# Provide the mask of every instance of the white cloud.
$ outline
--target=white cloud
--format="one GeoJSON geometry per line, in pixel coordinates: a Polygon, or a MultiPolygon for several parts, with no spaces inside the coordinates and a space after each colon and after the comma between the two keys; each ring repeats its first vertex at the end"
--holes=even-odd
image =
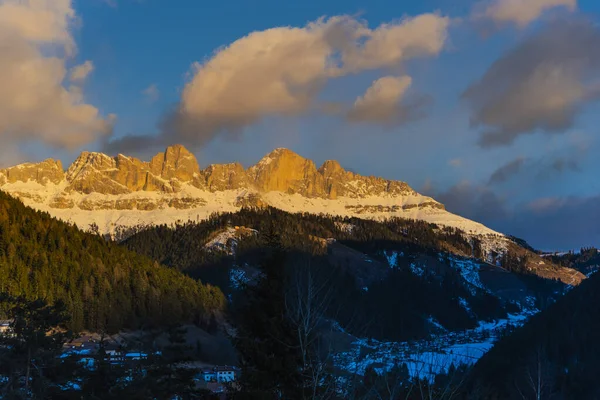
{"type": "Polygon", "coordinates": [[[401,66],[405,61],[416,57],[431,56],[440,52],[444,46],[449,19],[436,14],[426,14],[413,18],[408,18],[371,29],[363,21],[347,16],[338,16],[309,23],[304,27],[280,27],[252,33],[219,50],[207,62],[194,64],[191,81],[184,88],[179,109],[168,122],[165,131],[178,133],[181,141],[206,142],[222,131],[235,132],[267,115],[295,115],[303,112],[313,106],[320,91],[328,80],[362,71],[401,66]]]}
{"type": "MultiPolygon", "coordinates": [[[[73,148],[95,140],[111,130],[111,118],[105,119],[100,116],[97,108],[84,102],[81,88],[75,85],[67,88],[63,85],[69,76],[65,60],[76,52],[76,47],[70,31],[75,15],[70,0],[2,0],[0,4],[0,45],[2,52],[0,59],[0,85],[5,93],[12,95],[0,97],[0,136],[4,142],[18,143],[23,141],[36,140],[58,147],[73,148]]],[[[76,78],[73,83],[79,83],[91,70],[92,64],[75,67],[71,72],[70,78],[76,78]]]]}
{"type": "Polygon", "coordinates": [[[343,60],[346,68],[356,72],[369,69],[375,69],[385,67],[393,67],[408,59],[417,57],[437,55],[442,49],[446,41],[449,19],[435,14],[424,14],[413,18],[403,20],[397,23],[383,24],[374,30],[362,29],[357,31],[357,38],[366,41],[361,46],[354,43],[343,51],[343,60]]]}
{"type": "Polygon", "coordinates": [[[148,102],[151,103],[157,102],[160,96],[160,92],[156,84],[152,84],[142,91],[142,93],[148,102]]]}
{"type": "Polygon", "coordinates": [[[449,160],[448,165],[449,165],[456,168],[461,167],[463,164],[463,160],[459,158],[455,158],[457,159],[453,159],[449,160]]]}
{"type": "Polygon", "coordinates": [[[475,17],[479,19],[490,19],[498,24],[513,23],[520,27],[525,27],[540,17],[545,12],[551,9],[559,7],[564,7],[573,12],[577,7],[577,0],[493,0],[493,1],[479,4],[478,9],[475,13],[475,17]]]}
{"type": "Polygon", "coordinates": [[[71,69],[70,78],[71,82],[79,83],[83,83],[94,69],[94,66],[92,62],[88,60],[81,64],[76,66],[71,69]]]}
{"type": "Polygon", "coordinates": [[[357,121],[380,122],[390,122],[399,114],[398,110],[401,106],[401,101],[407,91],[412,83],[412,79],[408,76],[395,77],[391,76],[387,76],[377,80],[367,89],[366,93],[355,101],[353,108],[349,115],[349,119],[357,121]]]}

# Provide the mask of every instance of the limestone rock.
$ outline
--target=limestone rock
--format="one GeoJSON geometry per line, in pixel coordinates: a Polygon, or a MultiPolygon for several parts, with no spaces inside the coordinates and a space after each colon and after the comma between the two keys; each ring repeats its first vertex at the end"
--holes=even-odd
{"type": "Polygon", "coordinates": [[[199,167],[195,157],[181,145],[168,147],[164,153],[157,154],[150,163],[120,154],[113,158],[101,153],[94,153],[86,152],[82,153],[69,169],[66,177],[69,184],[69,190],[83,193],[122,194],[140,191],[157,191],[172,193],[179,191],[181,182],[195,181],[199,187],[199,167]]]}
{"type": "Polygon", "coordinates": [[[257,164],[246,170],[240,163],[214,164],[201,171],[195,156],[181,145],[175,145],[156,155],[148,162],[120,154],[115,157],[93,152],[83,152],[64,173],[60,161],[48,160],[38,164],[24,164],[0,171],[0,186],[19,181],[34,181],[44,185],[65,183],[66,189],[58,188],[54,193],[38,195],[35,188],[23,190],[14,188],[12,194],[31,201],[48,204],[51,208],[66,209],[78,206],[85,210],[108,209],[123,210],[154,210],[166,208],[189,209],[207,204],[201,195],[191,195],[190,186],[215,193],[230,190],[240,191],[233,205],[237,207],[265,207],[269,204],[262,195],[267,192],[276,191],[308,197],[334,200],[340,197],[360,199],[372,196],[394,197],[415,196],[414,200],[385,205],[352,206],[356,213],[381,213],[425,207],[443,209],[443,205],[430,198],[420,196],[404,182],[387,180],[375,177],[365,177],[346,170],[336,161],[327,161],[317,170],[314,163],[287,149],[277,149],[266,156],[257,164]],[[79,200],[71,194],[75,193],[88,194],[94,193],[118,196],[121,198],[103,198],[96,197],[79,200]],[[159,199],[155,196],[144,196],[138,192],[160,192],[168,196],[159,199]]]}
{"type": "MultiPolygon", "coordinates": [[[[32,181],[44,185],[49,183],[58,184],[64,180],[64,173],[62,165],[60,161],[51,159],[48,159],[40,163],[26,163],[5,169],[1,175],[5,176],[5,183],[25,182],[32,181]]],[[[0,176],[0,184],[2,184],[2,179],[0,176]]]]}
{"type": "Polygon", "coordinates": [[[229,190],[233,190],[243,188],[248,188],[249,184],[249,180],[246,172],[243,166],[239,163],[232,163],[230,164],[215,164],[211,165],[203,171],[203,173],[206,179],[206,186],[211,192],[229,190]]]}
{"type": "Polygon", "coordinates": [[[118,183],[126,187],[131,191],[136,191],[143,190],[146,184],[148,178],[149,168],[148,164],[132,157],[128,157],[121,154],[114,158],[116,171],[106,171],[110,177],[118,183]]]}
{"type": "Polygon", "coordinates": [[[235,205],[236,207],[247,208],[266,208],[268,205],[262,198],[260,194],[255,192],[245,192],[236,198],[235,205]]]}
{"type": "Polygon", "coordinates": [[[164,153],[160,153],[153,157],[150,163],[150,170],[155,176],[159,176],[167,180],[175,178],[183,182],[191,181],[200,171],[196,157],[184,147],[180,145],[175,145],[167,148],[164,153]]]}
{"type": "Polygon", "coordinates": [[[50,200],[49,205],[51,208],[62,209],[69,209],[73,208],[75,204],[73,200],[68,197],[68,194],[64,193],[61,194],[55,197],[50,200]]]}
{"type": "Polygon", "coordinates": [[[274,191],[284,192],[290,194],[298,194],[308,197],[324,197],[324,182],[323,177],[317,170],[314,163],[287,149],[276,149],[264,158],[256,165],[249,169],[249,175],[253,180],[258,189],[265,192],[274,191]]]}
{"type": "Polygon", "coordinates": [[[328,160],[319,168],[319,173],[323,174],[325,182],[325,191],[330,199],[334,199],[341,196],[355,198],[360,198],[368,196],[379,196],[386,195],[397,196],[414,195],[418,194],[404,182],[387,180],[376,177],[366,177],[344,170],[337,161],[328,160]]]}

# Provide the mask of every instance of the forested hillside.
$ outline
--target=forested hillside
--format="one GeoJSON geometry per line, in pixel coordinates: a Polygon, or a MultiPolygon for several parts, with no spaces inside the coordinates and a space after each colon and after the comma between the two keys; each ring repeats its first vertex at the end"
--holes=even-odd
{"type": "Polygon", "coordinates": [[[554,293],[556,282],[539,279],[525,268],[517,254],[495,255],[499,263],[504,263],[513,273],[484,262],[488,257],[480,241],[469,237],[457,229],[442,228],[420,221],[393,219],[385,222],[303,214],[291,214],[273,208],[264,210],[244,209],[237,213],[214,216],[203,223],[179,225],[175,228],[160,226],[138,233],[124,242],[128,248],[185,272],[189,275],[220,286],[226,293],[235,295],[234,278],[248,279],[253,273],[253,266],[260,265],[263,247],[261,234],[268,231],[276,234],[287,252],[290,268],[309,265],[315,272],[312,277],[328,287],[328,305],[326,314],[354,334],[389,340],[408,340],[428,336],[439,322],[446,329],[456,331],[477,327],[478,321],[500,318],[519,310],[518,302],[535,291],[554,293]],[[491,281],[501,280],[496,295],[478,280],[488,273],[491,281]],[[504,294],[513,292],[520,296],[512,297],[504,294]],[[491,270],[479,274],[480,269],[491,270]]]}
{"type": "Polygon", "coordinates": [[[0,191],[0,291],[13,296],[23,296],[28,299],[43,299],[51,303],[62,301],[66,304],[71,318],[68,326],[75,330],[107,331],[112,332],[125,328],[148,327],[174,323],[201,322],[224,307],[224,296],[218,288],[203,284],[183,275],[179,271],[164,267],[151,260],[92,234],[84,233],[76,228],[54,219],[47,214],[33,210],[0,191]]]}
{"type": "Polygon", "coordinates": [[[509,398],[544,399],[600,399],[600,387],[598,383],[600,352],[600,275],[594,275],[554,304],[533,318],[523,327],[497,343],[492,350],[476,364],[470,384],[470,398],[503,399],[509,398]]]}
{"type": "Polygon", "coordinates": [[[571,252],[560,254],[549,254],[545,256],[556,264],[571,268],[576,269],[585,274],[589,274],[597,271],[600,267],[600,251],[594,247],[582,248],[577,252],[571,252]]]}

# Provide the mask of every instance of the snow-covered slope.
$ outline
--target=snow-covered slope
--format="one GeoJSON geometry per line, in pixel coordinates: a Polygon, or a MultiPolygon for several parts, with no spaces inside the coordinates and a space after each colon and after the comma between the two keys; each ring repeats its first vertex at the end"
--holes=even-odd
{"type": "Polygon", "coordinates": [[[403,182],[361,176],[345,170],[335,161],[328,161],[318,170],[313,162],[285,149],[277,149],[246,170],[239,164],[212,165],[201,171],[194,156],[181,146],[173,146],[146,162],[122,155],[113,158],[103,154],[85,152],[64,172],[60,163],[50,160],[37,164],[25,164],[0,171],[0,189],[18,197],[27,205],[74,224],[85,230],[96,224],[101,234],[113,234],[117,229],[160,224],[173,224],[204,219],[214,213],[233,212],[245,206],[262,207],[267,205],[291,212],[321,213],[342,216],[375,219],[398,217],[422,220],[444,226],[459,228],[470,234],[501,237],[502,235],[478,223],[448,212],[443,205],[431,198],[418,193],[403,182]]]}
{"type": "Polygon", "coordinates": [[[67,198],[73,203],[73,207],[63,208],[52,207],[56,198],[61,195],[65,183],[57,185],[51,184],[44,186],[36,182],[29,181],[4,184],[0,189],[18,197],[27,205],[39,210],[47,212],[58,218],[75,224],[82,229],[87,229],[92,224],[98,225],[101,234],[113,233],[117,227],[132,227],[140,225],[151,225],[172,224],[207,219],[212,213],[233,212],[241,209],[243,200],[250,194],[258,195],[265,204],[290,212],[303,212],[373,219],[383,219],[393,217],[398,217],[422,220],[444,226],[456,227],[468,233],[479,235],[502,235],[478,223],[438,208],[422,207],[403,208],[403,206],[418,204],[425,197],[418,195],[399,197],[384,197],[374,196],[363,198],[352,198],[340,197],[334,200],[304,197],[298,194],[288,194],[280,192],[260,193],[243,189],[212,192],[196,188],[190,185],[184,185],[179,193],[149,192],[137,192],[117,195],[93,193],[89,194],[70,192],[67,198]],[[189,208],[173,207],[174,202],[191,204],[189,208]],[[133,203],[138,205],[133,209],[122,209],[121,204],[125,205],[133,203]],[[151,203],[150,210],[140,209],[140,204],[144,207],[151,203]]]}

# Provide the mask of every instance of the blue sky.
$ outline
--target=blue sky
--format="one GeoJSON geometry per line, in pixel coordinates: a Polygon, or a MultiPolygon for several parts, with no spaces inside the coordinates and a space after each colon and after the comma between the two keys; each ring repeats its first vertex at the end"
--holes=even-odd
{"type": "MultiPolygon", "coordinates": [[[[516,70],[543,66],[549,55],[540,55],[541,60],[527,60],[510,52],[537,36],[549,38],[552,24],[566,20],[586,20],[591,30],[597,29],[600,4],[593,0],[580,0],[571,8],[575,0],[565,0],[564,7],[550,7],[523,24],[516,20],[499,20],[500,14],[477,21],[473,16],[480,3],[475,0],[429,0],[415,1],[365,0],[283,2],[279,1],[115,0],[75,0],[71,5],[78,18],[77,24],[68,28],[78,50],[73,57],[65,58],[66,69],[90,60],[94,67],[82,86],[85,103],[95,106],[102,117],[116,113],[111,142],[128,136],[165,137],[161,143],[189,138],[159,127],[161,121],[182,103],[183,88],[195,79],[194,63],[206,64],[222,49],[250,33],[277,27],[303,27],[322,16],[349,15],[374,29],[384,23],[393,24],[428,12],[449,19],[443,47],[422,57],[404,58],[397,65],[365,69],[328,80],[321,85],[314,102],[335,102],[338,106],[349,107],[378,79],[387,76],[409,76],[412,82],[406,95],[428,100],[420,116],[392,124],[372,120],[354,122],[340,115],[308,109],[291,113],[265,112],[250,122],[236,127],[236,134],[210,133],[210,140],[184,142],[194,150],[202,167],[210,163],[239,161],[248,166],[276,147],[287,147],[319,163],[332,158],[356,172],[407,181],[410,185],[445,202],[450,209],[508,233],[523,237],[539,247],[552,250],[600,244],[600,220],[600,186],[595,157],[600,147],[598,140],[599,109],[594,92],[577,98],[573,118],[556,121],[543,110],[534,110],[537,128],[521,130],[511,143],[481,147],[482,134],[497,116],[485,120],[487,126],[471,126],[474,115],[486,118],[484,110],[477,114],[478,103],[489,100],[490,107],[502,108],[501,99],[490,100],[491,76],[472,98],[462,94],[480,80],[497,60],[505,58],[516,67],[503,69],[508,79],[519,79],[516,70]]],[[[59,158],[68,164],[82,149],[103,150],[102,141],[82,141],[71,147],[36,136],[31,140],[12,140],[25,159],[59,158]]],[[[598,84],[600,76],[592,71],[598,66],[595,58],[589,61],[589,71],[576,77],[583,86],[598,84]]],[[[123,151],[144,157],[156,150],[141,143],[137,147],[125,146],[123,151]]],[[[504,114],[495,128],[507,135],[511,119],[504,114]]],[[[565,49],[565,57],[582,57],[583,51],[571,54],[565,49]]],[[[541,97],[553,96],[551,83],[541,97]]],[[[516,0],[492,0],[499,3],[516,0]]],[[[269,72],[253,71],[263,76],[269,72]]]]}

